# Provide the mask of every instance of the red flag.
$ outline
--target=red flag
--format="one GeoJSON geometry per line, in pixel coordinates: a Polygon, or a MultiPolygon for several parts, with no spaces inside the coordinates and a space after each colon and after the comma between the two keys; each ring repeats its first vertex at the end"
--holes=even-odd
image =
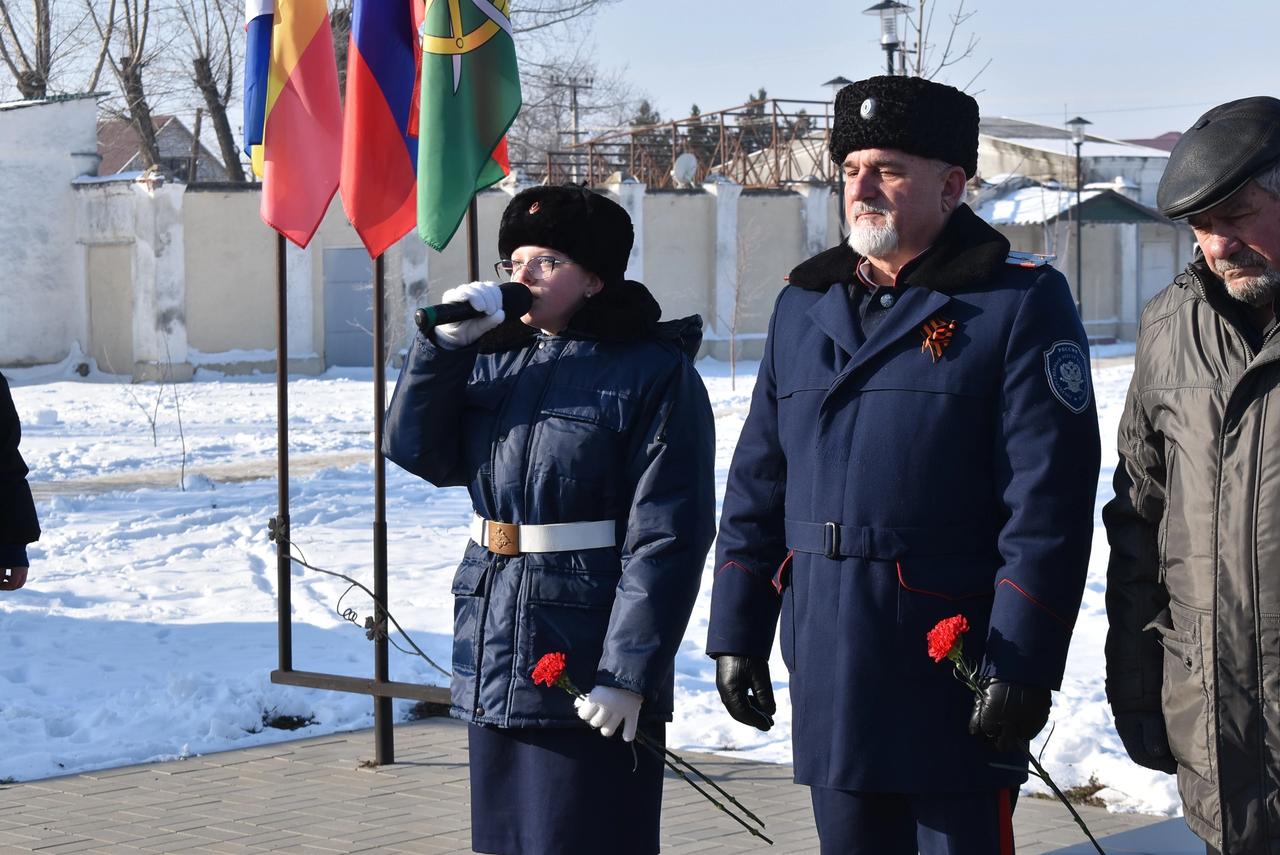
{"type": "Polygon", "coordinates": [[[264,166],[261,217],[265,222],[300,247],[306,247],[315,233],[339,184],[342,137],[342,119],[330,23],[325,0],[276,0],[264,134],[264,166]]]}

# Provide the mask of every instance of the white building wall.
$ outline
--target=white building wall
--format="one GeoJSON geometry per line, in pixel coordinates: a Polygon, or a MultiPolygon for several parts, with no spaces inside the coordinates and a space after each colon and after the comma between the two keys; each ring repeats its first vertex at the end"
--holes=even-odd
{"type": "Polygon", "coordinates": [[[716,261],[714,249],[716,237],[716,198],[700,190],[664,190],[647,192],[643,206],[646,227],[644,284],[649,288],[662,307],[664,320],[695,314],[702,315],[705,332],[712,328],[714,307],[713,298],[716,280],[716,261]]]}
{"type": "MultiPolygon", "coordinates": [[[[275,236],[259,219],[260,188],[192,190],[175,183],[153,188],[131,180],[67,179],[65,194],[43,181],[41,203],[0,224],[0,249],[12,272],[0,315],[0,364],[52,363],[63,359],[77,345],[101,361],[111,354],[115,372],[133,371],[135,377],[183,376],[202,364],[223,371],[271,370],[275,360],[275,236]],[[85,267],[88,251],[94,251],[95,269],[85,267]]],[[[654,191],[637,184],[605,187],[633,212],[638,234],[630,274],[646,283],[670,318],[702,314],[707,334],[704,351],[725,358],[731,334],[739,357],[751,358],[759,352],[774,300],[793,266],[841,239],[838,197],[826,186],[747,192],[732,184],[679,191],[654,191]]],[[[1152,225],[1140,231],[1090,223],[1085,230],[1085,310],[1091,334],[1130,336],[1144,267],[1144,245],[1163,240],[1182,266],[1193,245],[1176,228],[1152,225]]],[[[362,249],[336,198],[307,251],[288,246],[290,364],[293,372],[319,372],[325,365],[325,252],[331,249],[362,249]]],[[[387,352],[393,363],[413,334],[413,308],[439,301],[443,291],[468,279],[465,224],[443,254],[426,249],[412,233],[387,251],[386,268],[387,352]]],[[[10,152],[32,148],[17,142],[24,135],[67,136],[69,126],[93,128],[92,101],[49,105],[43,124],[0,109],[0,141],[10,152]]],[[[499,219],[517,185],[478,194],[480,278],[493,278],[499,219]]],[[[1074,281],[1074,230],[1066,227],[1054,242],[1058,268],[1074,281]]],[[[34,180],[7,165],[0,167],[0,187],[35,198],[34,180]]],[[[1011,229],[1016,249],[1044,251],[1043,228],[1011,229]]],[[[72,156],[25,153],[14,158],[29,165],[46,162],[73,173],[72,156]]]]}
{"type": "Polygon", "coordinates": [[[76,243],[74,197],[71,180],[96,170],[96,99],[85,98],[0,109],[0,196],[8,204],[8,214],[0,219],[0,254],[4,267],[4,282],[0,304],[0,365],[28,365],[60,361],[86,342],[85,248],[76,243]]]}
{"type": "Polygon", "coordinates": [[[172,184],[151,188],[132,181],[129,186],[136,211],[133,262],[134,303],[133,308],[133,376],[141,380],[189,380],[193,372],[188,359],[184,238],[182,214],[185,186],[172,184]]]}
{"type": "Polygon", "coordinates": [[[1156,208],[1156,198],[1159,182],[1167,162],[1167,158],[1159,157],[1095,157],[1086,159],[1086,182],[1109,182],[1120,176],[1138,186],[1136,200],[1150,208],[1156,208]]]}

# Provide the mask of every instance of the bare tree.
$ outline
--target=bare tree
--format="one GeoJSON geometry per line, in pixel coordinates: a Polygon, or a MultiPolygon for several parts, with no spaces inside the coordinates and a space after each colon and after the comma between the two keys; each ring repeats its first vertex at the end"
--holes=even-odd
{"type": "Polygon", "coordinates": [[[635,107],[636,95],[619,74],[602,71],[595,62],[589,42],[591,16],[617,0],[516,0],[512,4],[512,21],[520,67],[523,106],[509,137],[512,161],[517,162],[539,162],[548,151],[562,150],[575,141],[570,138],[573,111],[570,82],[591,79],[590,89],[578,87],[577,107],[580,127],[615,127],[625,123],[635,107]],[[572,52],[565,51],[572,44],[572,52]]]}
{"type": "Polygon", "coordinates": [[[766,285],[758,268],[761,259],[757,256],[760,247],[768,245],[764,228],[757,215],[747,214],[745,206],[740,206],[735,255],[736,279],[728,318],[718,319],[727,327],[729,347],[730,389],[735,392],[738,355],[738,340],[747,315],[750,307],[758,302],[766,285]]]}
{"type": "MultiPolygon", "coordinates": [[[[245,175],[241,165],[240,151],[231,128],[227,108],[235,93],[236,70],[241,42],[235,24],[244,6],[229,0],[177,0],[177,9],[188,36],[191,79],[202,98],[210,120],[213,124],[228,179],[234,182],[245,182],[245,175]]],[[[187,177],[195,182],[195,173],[187,177]]]]}
{"type": "Polygon", "coordinates": [[[45,97],[52,68],[52,21],[50,11],[50,0],[33,0],[28,32],[22,32],[21,23],[15,23],[15,18],[9,0],[0,0],[0,56],[12,74],[22,97],[28,101],[45,97]]]}
{"type": "MultiPolygon", "coordinates": [[[[79,91],[83,83],[70,83],[68,79],[83,69],[83,63],[76,61],[88,46],[97,44],[97,40],[89,37],[88,17],[83,11],[71,9],[69,0],[0,0],[0,61],[10,74],[21,98],[29,100],[40,99],[61,88],[79,91]]],[[[97,77],[90,74],[88,92],[96,89],[97,77]]]]}
{"type": "Polygon", "coordinates": [[[336,62],[340,97],[345,99],[348,58],[353,12],[353,0],[330,0],[329,5],[330,22],[336,62]]]}
{"type": "Polygon", "coordinates": [[[140,141],[140,154],[144,168],[159,168],[160,157],[151,108],[143,78],[143,71],[155,55],[147,49],[152,25],[152,0],[118,0],[112,0],[108,14],[104,16],[94,9],[99,0],[84,0],[87,12],[103,42],[103,52],[121,88],[124,101],[123,115],[127,116],[140,141]],[[110,48],[114,45],[120,50],[119,55],[113,55],[110,48]]]}
{"type": "MultiPolygon", "coordinates": [[[[965,9],[966,0],[956,0],[955,12],[944,15],[949,25],[945,41],[939,46],[930,41],[935,15],[938,10],[938,3],[919,0],[919,9],[907,15],[908,26],[914,32],[916,46],[913,59],[915,75],[928,79],[936,79],[946,70],[974,56],[981,39],[971,32],[962,40],[961,31],[978,11],[965,9]]],[[[989,58],[961,89],[967,91],[992,62],[989,58]]]]}
{"type": "Polygon", "coordinates": [[[619,0],[526,0],[516,0],[512,5],[512,15],[513,31],[517,34],[530,33],[555,27],[593,15],[604,6],[619,2],[619,0]]]}

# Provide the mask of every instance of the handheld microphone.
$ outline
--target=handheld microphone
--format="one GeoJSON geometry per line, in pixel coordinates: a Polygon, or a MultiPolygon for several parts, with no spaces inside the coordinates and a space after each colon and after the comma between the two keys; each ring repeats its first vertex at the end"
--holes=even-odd
{"type": "MultiPolygon", "coordinates": [[[[419,308],[415,311],[414,318],[416,324],[421,331],[425,332],[439,325],[453,323],[483,317],[485,313],[474,308],[468,301],[445,303],[419,308]]],[[[532,303],[532,295],[526,286],[518,282],[508,282],[501,285],[503,311],[507,317],[520,317],[527,313],[532,303]]]]}

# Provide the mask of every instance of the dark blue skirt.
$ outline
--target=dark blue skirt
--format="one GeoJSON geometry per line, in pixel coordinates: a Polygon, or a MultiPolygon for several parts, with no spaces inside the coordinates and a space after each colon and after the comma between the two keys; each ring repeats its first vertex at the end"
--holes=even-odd
{"type": "MultiPolygon", "coordinates": [[[[612,855],[654,855],[659,852],[659,831],[664,766],[660,758],[637,742],[634,749],[617,736],[606,739],[593,729],[518,728],[510,729],[473,725],[469,726],[469,753],[473,851],[495,855],[573,855],[588,852],[608,852],[612,855]]],[[[659,724],[641,728],[657,746],[664,744],[665,725],[659,724]]]]}

